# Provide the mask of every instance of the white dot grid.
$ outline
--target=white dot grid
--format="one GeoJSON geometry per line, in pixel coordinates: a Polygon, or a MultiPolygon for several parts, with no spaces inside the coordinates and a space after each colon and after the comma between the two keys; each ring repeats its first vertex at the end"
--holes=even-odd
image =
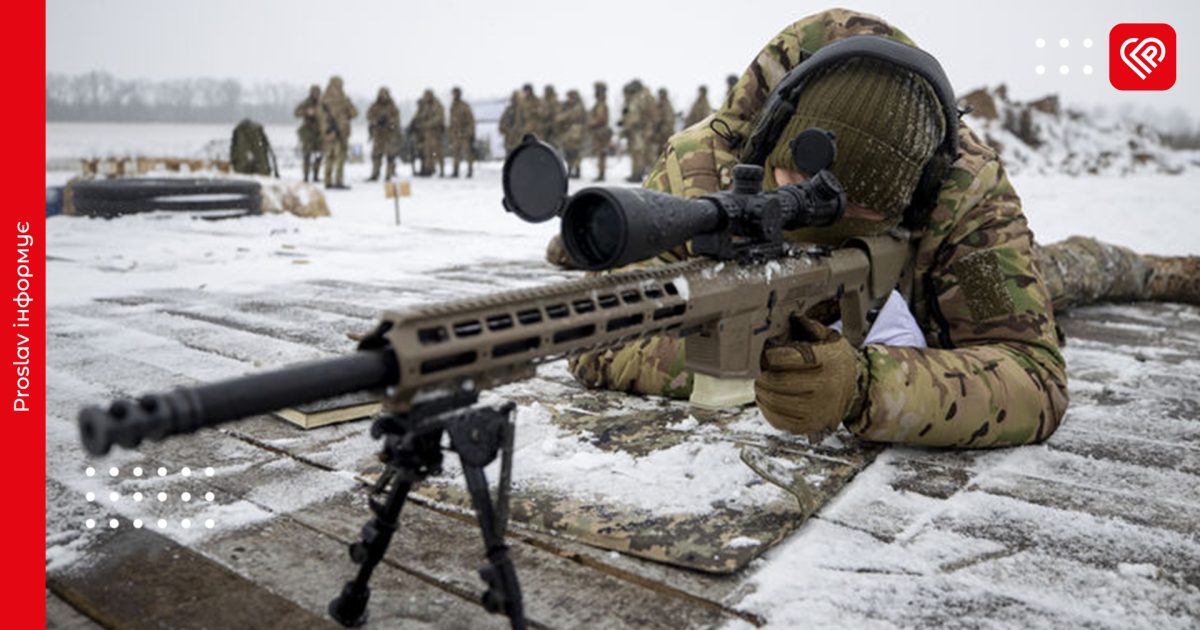
{"type": "MultiPolygon", "coordinates": [[[[1071,40],[1065,36],[1058,39],[1058,46],[1064,49],[1069,48],[1071,44],[1071,40]]],[[[1041,49],[1047,47],[1047,39],[1039,37],[1034,40],[1035,47],[1041,49]]],[[[1040,76],[1046,74],[1047,70],[1046,66],[1040,64],[1034,67],[1034,73],[1040,76]]],[[[1064,64],[1059,66],[1058,70],[1060,75],[1067,76],[1071,71],[1070,67],[1064,64]]],[[[1089,49],[1093,47],[1094,43],[1093,38],[1084,38],[1081,42],[1082,46],[1089,49]]],[[[1094,73],[1094,66],[1085,64],[1082,68],[1082,73],[1089,76],[1094,73]]]]}
{"type": "MultiPolygon", "coordinates": [[[[140,529],[148,525],[139,517],[131,521],[132,527],[140,529]]],[[[109,518],[108,523],[109,528],[117,530],[120,526],[120,520],[116,518],[109,518]]],[[[92,529],[96,528],[98,524],[94,518],[89,518],[84,521],[85,528],[92,529]]],[[[136,502],[142,502],[146,497],[140,490],[131,495],[132,500],[136,502]]],[[[118,502],[121,498],[121,494],[117,491],[110,491],[108,497],[111,502],[118,502]]],[[[140,466],[134,468],[130,471],[134,477],[142,477],[146,471],[140,466]]],[[[120,477],[120,469],[114,465],[108,469],[109,477],[120,477]]],[[[184,518],[179,523],[181,528],[190,529],[192,525],[192,519],[184,518]]],[[[193,474],[191,468],[185,466],[180,469],[180,476],[189,477],[193,474]]],[[[193,496],[190,492],[185,491],[180,494],[180,499],[184,502],[190,502],[193,496]]],[[[216,473],[212,466],[203,468],[203,475],[210,478],[216,473]]],[[[208,529],[212,529],[216,526],[214,519],[204,519],[203,526],[208,529]]],[[[160,519],[154,522],[161,529],[165,529],[170,525],[166,519],[160,519]]],[[[95,492],[85,492],[85,499],[89,502],[95,502],[97,498],[95,492]]],[[[86,476],[91,477],[96,476],[97,472],[94,467],[89,466],[84,471],[86,476]]],[[[215,500],[215,494],[211,491],[207,491],[203,496],[205,501],[211,502],[215,500]]],[[[167,492],[157,492],[156,498],[161,502],[166,502],[168,498],[167,492]]],[[[159,477],[166,477],[169,473],[165,467],[159,467],[156,471],[159,477]]]]}

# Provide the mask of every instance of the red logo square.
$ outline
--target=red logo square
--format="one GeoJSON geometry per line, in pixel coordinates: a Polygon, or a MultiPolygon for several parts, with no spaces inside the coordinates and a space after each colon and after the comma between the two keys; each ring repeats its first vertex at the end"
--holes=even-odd
{"type": "Polygon", "coordinates": [[[1168,23],[1121,23],[1111,29],[1109,39],[1109,81],[1116,89],[1126,91],[1162,91],[1171,88],[1176,80],[1176,32],[1168,23]]]}

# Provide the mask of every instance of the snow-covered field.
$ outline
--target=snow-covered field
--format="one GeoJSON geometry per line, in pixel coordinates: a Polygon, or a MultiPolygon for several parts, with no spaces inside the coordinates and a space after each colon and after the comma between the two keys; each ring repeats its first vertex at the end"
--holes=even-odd
{"type": "MultiPolygon", "coordinates": [[[[1055,479],[1089,493],[1098,488],[1167,493],[1173,516],[1200,514],[1191,471],[1197,459],[1194,409],[1168,413],[1155,406],[1132,430],[1088,398],[1137,395],[1128,384],[1164,378],[1152,365],[1167,349],[1145,350],[1149,364],[1104,347],[1087,340],[1066,349],[1072,372],[1072,393],[1083,401],[1049,445],[959,458],[895,448],[884,454],[802,530],[753,565],[741,587],[725,599],[731,608],[750,612],[776,627],[977,624],[996,614],[1000,624],[1184,627],[1200,612],[1200,592],[1184,578],[1171,577],[1172,557],[1200,558],[1197,534],[1174,533],[1156,542],[1131,524],[999,498],[1018,475],[1055,479]],[[1080,445],[1106,426],[1155,444],[1182,443],[1181,473],[1130,465],[1122,468],[1096,464],[1080,445]],[[897,481],[926,465],[945,470],[961,463],[972,479],[945,501],[897,489],[897,481]],[[1054,545],[1087,550],[1097,538],[1113,539],[1113,560],[1075,565],[1054,556],[1054,545]],[[987,539],[988,519],[1030,529],[1012,547],[987,539]],[[939,615],[919,610],[922,605],[942,606],[939,615]],[[955,617],[955,606],[971,612],[965,619],[955,617]],[[989,598],[986,607],[970,599],[989,598]]],[[[57,216],[47,221],[48,307],[64,328],[94,299],[132,296],[153,290],[196,289],[218,293],[266,292],[304,281],[400,283],[434,270],[495,261],[539,261],[556,224],[529,225],[503,212],[499,162],[477,165],[475,179],[413,179],[413,196],[401,200],[402,225],[394,225],[393,207],[378,184],[364,183],[369,165],[351,164],[346,173],[353,190],[326,193],[332,216],[318,219],[266,216],[212,222],[159,214],[106,220],[57,216]]],[[[1157,254],[1200,253],[1200,219],[1195,210],[1194,175],[1102,179],[1026,175],[1015,179],[1033,230],[1042,243],[1081,233],[1157,254]]],[[[47,155],[62,158],[93,154],[197,154],[209,140],[228,136],[220,126],[47,124],[47,155]]],[[[73,437],[57,417],[47,467],[75,465],[73,437]]],[[[1101,314],[1136,332],[1156,326],[1142,311],[1113,307],[1101,314]]],[[[628,174],[628,160],[610,160],[609,182],[628,174]]],[[[1197,356],[1172,357],[1179,372],[1196,371],[1197,356]]],[[[95,396],[108,395],[76,383],[63,369],[58,381],[95,396]]],[[[1172,321],[1195,322],[1196,310],[1166,310],[1172,321]]],[[[58,547],[58,561],[68,565],[80,545],[58,547]]],[[[63,183],[72,173],[47,171],[47,185],[63,183]]],[[[299,178],[297,168],[285,162],[283,177],[299,178]]],[[[594,175],[594,163],[584,161],[585,183],[594,175]]],[[[130,337],[112,341],[115,348],[142,331],[126,331],[130,337]]],[[[294,130],[271,127],[272,139],[294,130]]],[[[342,478],[328,495],[351,485],[342,478]]]]}
{"type": "MultiPolygon", "coordinates": [[[[556,224],[529,225],[503,211],[499,161],[479,164],[475,179],[413,178],[413,196],[401,200],[401,226],[395,226],[392,201],[384,197],[381,184],[365,182],[369,164],[349,164],[346,175],[353,190],[327,192],[332,217],[319,219],[267,216],[220,222],[196,221],[183,216],[154,215],[125,217],[119,220],[56,218],[48,222],[50,293],[51,305],[137,289],[204,286],[216,290],[252,291],[263,286],[316,278],[388,280],[388,274],[499,259],[538,259],[556,224]]],[[[1200,253],[1200,218],[1192,202],[1198,181],[1190,175],[1101,178],[1029,175],[1016,178],[1016,186],[1037,239],[1045,244],[1075,234],[1089,235],[1153,254],[1200,253]]],[[[47,125],[47,155],[195,154],[210,140],[223,137],[225,130],[216,125],[87,125],[56,123],[47,125]],[[120,147],[110,153],[96,147],[120,147]]],[[[610,160],[609,182],[629,173],[627,159],[610,160]]],[[[594,162],[585,159],[583,180],[571,182],[574,191],[594,177],[594,162]]],[[[64,183],[72,174],[68,171],[47,171],[47,185],[64,183]]],[[[272,137],[294,138],[293,128],[270,127],[272,137]]],[[[283,177],[300,178],[298,166],[284,164],[283,177]]],[[[362,129],[354,137],[366,138],[362,129]]]]}

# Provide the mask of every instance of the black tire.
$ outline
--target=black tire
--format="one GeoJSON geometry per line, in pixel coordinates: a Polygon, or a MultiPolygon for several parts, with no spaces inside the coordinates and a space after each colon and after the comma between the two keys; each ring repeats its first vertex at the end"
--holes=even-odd
{"type": "Polygon", "coordinates": [[[126,214],[160,211],[188,211],[241,210],[249,214],[261,212],[261,184],[253,181],[224,179],[177,178],[132,178],[125,179],[81,181],[73,185],[73,202],[76,214],[109,218],[126,214]]]}
{"type": "Polygon", "coordinates": [[[194,200],[174,199],[167,197],[139,200],[78,199],[74,201],[77,214],[87,216],[112,217],[128,214],[162,211],[189,211],[193,212],[212,211],[241,210],[249,214],[259,214],[261,207],[261,196],[256,194],[251,196],[240,196],[235,199],[221,200],[194,200]]]}
{"type": "Polygon", "coordinates": [[[76,199],[80,197],[115,200],[129,200],[178,195],[221,194],[237,194],[246,195],[259,193],[262,187],[258,182],[245,180],[200,178],[128,178],[124,179],[90,180],[77,182],[73,186],[73,193],[76,199]]]}

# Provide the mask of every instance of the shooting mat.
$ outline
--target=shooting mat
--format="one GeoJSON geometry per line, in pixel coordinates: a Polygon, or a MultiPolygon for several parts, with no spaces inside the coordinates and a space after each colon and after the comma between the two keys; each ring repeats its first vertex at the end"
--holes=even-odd
{"type": "MultiPolygon", "coordinates": [[[[791,532],[831,498],[880,451],[878,446],[866,445],[843,431],[814,445],[802,437],[786,436],[770,428],[754,408],[705,413],[689,408],[687,403],[583,389],[572,381],[563,361],[540,368],[537,379],[496,390],[494,398],[518,403],[513,472],[512,525],[566,536],[591,545],[704,572],[727,573],[738,571],[791,532]]],[[[455,456],[449,453],[445,472],[414,490],[419,496],[441,508],[470,512],[470,504],[455,456]]],[[[489,482],[499,479],[498,463],[487,469],[489,482]]],[[[363,472],[364,479],[377,479],[379,466],[363,472]]]]}

